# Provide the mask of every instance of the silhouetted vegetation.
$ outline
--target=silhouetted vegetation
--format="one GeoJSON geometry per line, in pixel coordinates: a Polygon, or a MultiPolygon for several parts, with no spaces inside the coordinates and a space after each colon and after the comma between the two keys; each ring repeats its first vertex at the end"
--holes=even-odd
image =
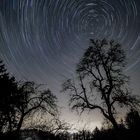
{"type": "MultiPolygon", "coordinates": [[[[50,90],[38,90],[38,85],[34,85],[36,84],[33,82],[24,82],[24,83],[18,86],[18,91],[20,95],[21,99],[18,108],[17,106],[18,111],[17,115],[19,116],[19,121],[17,127],[17,132],[19,132],[25,117],[28,115],[28,116],[32,113],[33,113],[37,111],[45,112],[50,114],[54,116],[55,116],[56,112],[57,114],[56,106],[55,102],[56,98],[51,92],[50,90]]],[[[17,100],[19,100],[18,98],[17,100]]]]}
{"type": "Polygon", "coordinates": [[[80,110],[81,113],[86,110],[91,111],[97,108],[102,114],[106,120],[107,127],[101,126],[103,127],[99,129],[97,126],[93,131],[86,130],[84,129],[72,134],[68,131],[70,128],[68,124],[64,122],[59,119],[59,114],[56,103],[57,99],[52,93],[49,89],[45,90],[39,85],[33,82],[27,81],[22,82],[17,81],[15,77],[10,75],[4,65],[2,61],[0,61],[0,139],[13,139],[22,140],[26,139],[43,140],[49,139],[50,140],[114,140],[123,140],[125,139],[130,140],[135,139],[139,137],[140,127],[140,117],[138,109],[139,105],[139,97],[132,95],[129,89],[128,84],[128,77],[123,73],[126,63],[126,57],[123,49],[122,49],[120,44],[114,41],[100,40],[91,40],[91,45],[87,49],[84,54],[77,66],[76,71],[77,77],[74,79],[67,79],[63,84],[63,91],[70,91],[70,105],[73,109],[80,110]],[[42,125],[40,118],[36,118],[36,123],[29,127],[23,129],[23,125],[24,121],[32,119],[32,118],[37,112],[44,115],[48,115],[49,114],[52,118],[47,122],[44,121],[42,125]],[[119,123],[116,117],[118,113],[118,109],[123,107],[127,107],[128,111],[126,115],[122,116],[123,120],[119,123]]]}
{"type": "Polygon", "coordinates": [[[69,79],[64,82],[63,87],[63,91],[70,91],[70,104],[72,107],[72,109],[80,110],[82,112],[86,110],[94,110],[96,109],[100,111],[106,119],[110,121],[114,128],[114,129],[118,129],[118,125],[114,115],[117,114],[117,109],[116,105],[117,105],[122,108],[123,106],[127,107],[136,108],[137,105],[139,105],[139,101],[135,96],[131,94],[127,85],[128,81],[128,77],[123,73],[123,70],[126,64],[124,51],[119,43],[116,43],[114,40],[108,41],[104,39],[102,40],[96,40],[90,39],[91,44],[85,52],[82,58],[76,68],[77,78],[76,80],[72,79],[69,79]]]}
{"type": "Polygon", "coordinates": [[[18,95],[18,92],[17,83],[15,79],[15,77],[9,75],[9,73],[7,72],[5,67],[1,60],[0,63],[0,132],[4,132],[13,131],[16,127],[18,123],[16,116],[16,108],[18,104],[18,100],[16,99],[18,95]]]}
{"type": "MultiPolygon", "coordinates": [[[[40,138],[42,140],[50,139],[51,140],[107,140],[128,140],[137,139],[139,136],[140,129],[138,129],[137,125],[136,127],[130,128],[128,124],[127,119],[123,120],[127,123],[122,124],[118,124],[118,132],[119,132],[117,136],[116,135],[116,130],[113,128],[109,128],[107,129],[102,127],[100,129],[96,127],[94,130],[95,131],[84,130],[84,129],[79,131],[75,133],[70,133],[66,131],[62,132],[60,132],[56,134],[50,132],[37,130],[36,129],[32,130],[24,130],[24,133],[27,133],[26,136],[29,137],[35,138],[36,137],[40,138]]],[[[133,123],[134,125],[140,118],[140,117],[137,111],[131,110],[126,116],[125,118],[131,118],[130,120],[132,119],[129,114],[131,114],[132,113],[135,117],[135,113],[137,114],[136,117],[137,115],[136,119],[134,116],[133,123]]]]}
{"type": "Polygon", "coordinates": [[[33,82],[17,82],[14,76],[10,76],[1,60],[0,62],[0,110],[0,130],[1,134],[4,133],[8,133],[9,135],[14,132],[18,138],[19,136],[20,130],[25,117],[30,119],[32,118],[29,118],[31,114],[35,113],[37,111],[44,112],[49,114],[53,116],[55,116],[57,113],[56,97],[52,94],[50,90],[45,90],[39,89],[39,85],[37,85],[33,82]]]}

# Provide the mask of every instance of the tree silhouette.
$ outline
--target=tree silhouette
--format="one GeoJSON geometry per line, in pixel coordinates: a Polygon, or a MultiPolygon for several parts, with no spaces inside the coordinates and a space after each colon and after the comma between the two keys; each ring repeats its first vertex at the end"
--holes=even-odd
{"type": "Polygon", "coordinates": [[[40,118],[36,119],[36,122],[29,127],[32,128],[44,131],[55,134],[55,135],[61,132],[63,132],[63,133],[70,129],[70,127],[68,123],[67,123],[63,120],[61,121],[59,117],[60,116],[55,115],[57,116],[51,118],[51,120],[49,117],[49,120],[44,120],[44,118],[43,118],[42,122],[40,118]]]}
{"type": "Polygon", "coordinates": [[[45,90],[41,87],[33,82],[28,81],[26,82],[17,82],[14,76],[10,76],[5,67],[5,66],[1,60],[0,62],[0,132],[4,133],[5,132],[12,132],[15,130],[17,137],[19,137],[21,127],[25,118],[27,119],[27,118],[31,119],[29,116],[37,111],[41,113],[47,113],[53,116],[54,116],[58,113],[57,108],[56,102],[57,100],[56,96],[52,94],[52,93],[49,89],[45,90]]]}
{"type": "Polygon", "coordinates": [[[72,107],[72,109],[80,109],[80,111],[97,109],[102,113],[105,118],[109,120],[115,129],[118,129],[118,125],[114,115],[117,113],[116,105],[120,105],[120,107],[127,106],[136,107],[137,104],[138,106],[139,101],[137,100],[135,96],[131,95],[131,94],[128,87],[127,88],[128,78],[124,73],[123,75],[123,70],[126,64],[125,59],[125,54],[120,44],[115,42],[116,41],[108,41],[104,39],[102,40],[95,40],[91,39],[90,42],[91,44],[85,52],[82,58],[76,68],[77,78],[76,80],[72,79],[68,79],[62,84],[63,91],[70,91],[70,104],[72,107]]]}
{"type": "Polygon", "coordinates": [[[135,130],[139,130],[140,128],[140,116],[138,112],[138,111],[131,109],[129,113],[127,113],[126,119],[126,123],[129,129],[135,130]]]}
{"type": "Polygon", "coordinates": [[[0,132],[12,131],[16,126],[17,122],[17,118],[15,117],[16,111],[15,106],[16,108],[15,102],[15,98],[17,91],[17,82],[15,81],[15,77],[11,76],[9,76],[9,74],[6,69],[5,66],[1,60],[0,61],[0,132]]]}
{"type": "Polygon", "coordinates": [[[56,96],[54,96],[50,90],[43,90],[38,88],[41,87],[37,85],[33,82],[31,82],[27,81],[29,82],[24,82],[18,85],[18,88],[19,96],[17,100],[19,101],[19,103],[17,107],[17,116],[19,117],[19,121],[17,126],[17,130],[18,134],[22,126],[22,124],[25,118],[30,116],[32,114],[36,112],[36,111],[40,111],[40,113],[45,112],[45,113],[49,113],[50,115],[55,116],[57,113],[56,96]]]}

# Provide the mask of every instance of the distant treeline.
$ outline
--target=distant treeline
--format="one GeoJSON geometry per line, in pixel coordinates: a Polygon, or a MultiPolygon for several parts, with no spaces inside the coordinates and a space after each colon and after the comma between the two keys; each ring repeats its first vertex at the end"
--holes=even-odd
{"type": "MultiPolygon", "coordinates": [[[[126,116],[124,121],[123,121],[119,124],[119,128],[117,132],[112,126],[111,128],[109,124],[107,128],[102,127],[101,129],[95,128],[94,131],[84,130],[84,129],[76,133],[69,133],[68,131],[64,131],[56,133],[56,134],[49,132],[41,130],[33,129],[27,129],[21,130],[21,135],[20,139],[23,140],[29,139],[29,138],[34,140],[38,139],[43,140],[48,140],[46,139],[53,140],[128,140],[137,139],[139,138],[140,130],[140,116],[138,112],[139,111],[131,110],[126,116]]],[[[2,134],[0,139],[7,139],[16,138],[16,133],[12,132],[14,133],[8,133],[2,134]]]]}

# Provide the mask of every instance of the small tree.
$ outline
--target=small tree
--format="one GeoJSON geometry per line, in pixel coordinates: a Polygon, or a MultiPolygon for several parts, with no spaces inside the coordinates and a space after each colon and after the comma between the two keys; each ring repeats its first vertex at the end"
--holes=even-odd
{"type": "Polygon", "coordinates": [[[48,113],[53,116],[55,116],[57,112],[57,107],[56,102],[57,98],[52,93],[49,89],[45,90],[44,91],[41,87],[40,89],[40,85],[37,85],[33,82],[28,82],[30,81],[24,82],[17,82],[15,78],[16,77],[10,76],[10,75],[7,71],[2,61],[0,61],[0,132],[11,132],[14,130],[16,130],[17,134],[19,134],[21,128],[24,120],[32,114],[36,112],[36,111],[40,111],[40,113],[48,113]]]}
{"type": "Polygon", "coordinates": [[[114,41],[108,41],[104,39],[102,40],[94,40],[90,39],[91,44],[85,52],[82,58],[77,66],[76,73],[77,71],[77,81],[70,79],[66,80],[63,84],[63,91],[70,91],[70,104],[72,107],[72,109],[81,109],[79,110],[83,111],[86,109],[91,110],[98,109],[103,115],[103,116],[111,122],[115,129],[118,129],[118,125],[114,116],[116,112],[116,105],[120,105],[120,107],[123,107],[123,105],[128,106],[135,106],[139,103],[135,96],[131,95],[129,90],[127,87],[128,77],[123,74],[123,67],[124,69],[126,63],[125,60],[125,54],[119,43],[115,43],[114,41]]]}
{"type": "Polygon", "coordinates": [[[59,116],[52,117],[50,116],[48,120],[43,118],[42,119],[39,117],[36,119],[35,120],[32,124],[31,122],[31,126],[28,128],[35,129],[33,128],[40,130],[55,134],[55,135],[59,133],[60,133],[64,132],[63,133],[70,129],[70,128],[69,124],[62,120],[60,120],[59,116]]]}
{"type": "Polygon", "coordinates": [[[138,111],[131,109],[130,112],[127,113],[126,120],[126,125],[127,125],[129,129],[131,129],[135,130],[135,131],[140,129],[140,116],[138,112],[138,111]]]}
{"type": "Polygon", "coordinates": [[[17,129],[18,134],[22,126],[22,124],[25,118],[30,116],[32,114],[36,112],[36,111],[40,111],[40,113],[45,112],[45,113],[49,113],[50,115],[55,116],[57,112],[56,98],[49,89],[47,90],[43,90],[38,88],[41,87],[37,85],[33,82],[24,82],[20,84],[19,84],[18,88],[19,96],[17,99],[17,115],[19,118],[17,129]]]}

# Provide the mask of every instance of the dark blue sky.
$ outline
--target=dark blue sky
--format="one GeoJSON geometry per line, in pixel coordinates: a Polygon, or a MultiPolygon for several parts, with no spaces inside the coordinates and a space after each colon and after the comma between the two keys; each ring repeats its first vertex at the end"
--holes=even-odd
{"type": "MultiPolygon", "coordinates": [[[[125,72],[131,76],[131,86],[134,94],[139,94],[140,88],[140,7],[140,0],[0,0],[0,56],[4,61],[10,72],[15,75],[18,79],[23,80],[23,79],[35,81],[39,83],[47,83],[48,87],[56,94],[60,102],[59,103],[62,108],[62,115],[65,120],[76,124],[80,126],[82,123],[88,123],[85,121],[90,120],[86,115],[87,120],[84,120],[81,116],[79,124],[77,121],[80,119],[69,111],[67,105],[68,97],[61,93],[60,94],[61,85],[65,77],[69,77],[74,75],[75,66],[83,52],[88,46],[89,38],[101,38],[114,39],[122,44],[123,48],[127,51],[128,63],[125,72]]],[[[100,116],[92,114],[92,126],[98,125],[100,121],[100,116]]]]}

